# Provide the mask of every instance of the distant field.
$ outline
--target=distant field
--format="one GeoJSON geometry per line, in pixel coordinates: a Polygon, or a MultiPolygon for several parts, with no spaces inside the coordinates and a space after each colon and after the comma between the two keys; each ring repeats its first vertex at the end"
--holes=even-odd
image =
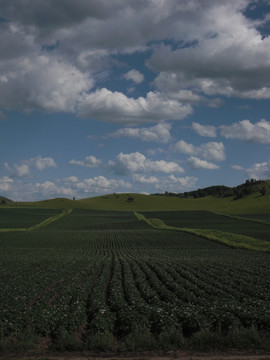
{"type": "Polygon", "coordinates": [[[29,206],[61,209],[66,208],[90,209],[95,210],[132,211],[175,211],[179,210],[186,211],[194,211],[202,210],[215,212],[219,212],[227,214],[258,214],[256,215],[267,214],[270,216],[270,195],[260,196],[256,194],[234,201],[234,197],[219,198],[210,196],[196,199],[194,198],[181,198],[166,196],[158,196],[138,194],[110,194],[108,195],[79,200],[72,200],[60,198],[30,203],[19,203],[15,206],[29,206]],[[134,201],[126,201],[131,197],[134,201]]]}
{"type": "Polygon", "coordinates": [[[17,208],[13,207],[10,208],[0,207],[0,228],[25,228],[30,227],[39,223],[43,221],[49,217],[53,216],[59,213],[59,210],[55,209],[30,208],[17,208]]]}
{"type": "MultiPolygon", "coordinates": [[[[169,211],[165,212],[148,212],[142,213],[148,218],[158,218],[164,221],[167,225],[176,227],[185,228],[212,229],[235,233],[249,236],[266,241],[270,241],[270,224],[263,224],[231,217],[224,216],[206,211],[185,211],[169,211]]],[[[266,216],[255,216],[254,219],[263,220],[269,218],[266,216]]],[[[250,214],[247,218],[253,218],[250,214]]]]}
{"type": "MultiPolygon", "coordinates": [[[[134,351],[209,346],[210,339],[217,339],[213,346],[224,347],[264,348],[270,327],[270,279],[269,254],[255,251],[235,250],[218,243],[190,234],[181,232],[156,230],[136,218],[132,212],[122,212],[76,209],[41,229],[27,232],[0,233],[0,351],[5,352],[33,348],[42,343],[54,350],[134,351]]],[[[159,212],[158,216],[166,222],[197,227],[207,226],[230,226],[232,219],[202,212],[159,212]]],[[[49,209],[45,210],[49,216],[56,213],[49,209]]],[[[146,216],[157,217],[157,212],[146,216]]],[[[25,218],[30,214],[26,208],[25,218]]],[[[2,215],[9,209],[2,209],[2,215]]]]}
{"type": "Polygon", "coordinates": [[[67,230],[113,230],[111,229],[117,230],[126,229],[126,230],[135,228],[136,229],[144,229],[148,227],[145,223],[142,222],[138,223],[137,219],[129,212],[93,210],[78,209],[74,209],[72,213],[49,225],[46,229],[67,230]]]}
{"type": "Polygon", "coordinates": [[[269,222],[270,224],[270,214],[256,214],[250,213],[252,214],[238,214],[237,216],[249,219],[256,219],[262,221],[269,222]]]}

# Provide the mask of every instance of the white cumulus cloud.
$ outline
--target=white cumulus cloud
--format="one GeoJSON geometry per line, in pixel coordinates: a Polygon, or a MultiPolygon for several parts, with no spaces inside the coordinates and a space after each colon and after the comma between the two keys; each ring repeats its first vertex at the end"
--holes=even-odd
{"type": "Polygon", "coordinates": [[[209,162],[205,160],[200,159],[194,156],[193,156],[188,159],[188,161],[189,165],[194,169],[201,169],[210,170],[219,169],[219,166],[213,163],[209,162]]]}
{"type": "Polygon", "coordinates": [[[236,165],[231,165],[231,168],[235,170],[240,171],[245,170],[245,168],[239,165],[235,164],[236,165]]]}
{"type": "Polygon", "coordinates": [[[151,127],[145,128],[147,127],[141,128],[122,128],[111,134],[109,135],[112,137],[128,137],[136,139],[139,139],[143,141],[152,142],[164,143],[164,144],[168,143],[171,139],[170,131],[172,126],[168,123],[160,123],[156,125],[151,127]]]}
{"type": "Polygon", "coordinates": [[[199,156],[207,160],[212,161],[222,161],[226,159],[225,150],[225,148],[222,142],[211,142],[203,144],[199,146],[195,146],[192,144],[188,143],[183,140],[179,140],[174,146],[175,149],[180,152],[192,155],[199,156]]]}
{"type": "Polygon", "coordinates": [[[137,84],[139,84],[143,82],[144,80],[144,75],[140,72],[134,69],[133,69],[129,71],[123,75],[126,80],[131,80],[137,84]]]}
{"type": "Polygon", "coordinates": [[[267,36],[263,38],[257,28],[259,24],[244,16],[244,11],[250,1],[209,1],[193,2],[194,6],[186,20],[177,28],[182,30],[181,35],[185,34],[186,46],[173,47],[169,44],[156,46],[148,65],[159,74],[155,81],[157,89],[166,91],[170,88],[175,91],[187,88],[207,96],[220,95],[253,98],[269,98],[270,94],[269,87],[269,76],[268,71],[270,64],[269,58],[270,52],[270,40],[267,36]]]}
{"type": "Polygon", "coordinates": [[[70,160],[69,164],[84,166],[84,167],[88,167],[92,168],[100,166],[102,164],[102,160],[96,158],[95,156],[91,155],[84,158],[86,159],[83,160],[70,160]]]}
{"type": "Polygon", "coordinates": [[[39,193],[43,196],[46,197],[63,196],[71,196],[74,194],[73,193],[72,189],[64,186],[59,186],[53,182],[51,181],[46,181],[42,183],[37,182],[35,185],[35,191],[39,193]]]}
{"type": "Polygon", "coordinates": [[[85,179],[81,181],[78,178],[75,182],[73,177],[72,179],[68,178],[66,179],[65,184],[70,186],[73,190],[79,194],[92,194],[105,193],[117,191],[123,189],[131,189],[131,184],[121,179],[120,180],[116,179],[109,179],[103,176],[96,176],[96,177],[85,179]]]}
{"type": "Polygon", "coordinates": [[[7,110],[32,110],[39,109],[51,112],[75,112],[77,102],[80,98],[82,93],[91,89],[94,83],[92,78],[88,75],[83,74],[78,68],[62,59],[46,55],[39,55],[33,54],[30,58],[25,57],[11,60],[7,63],[0,64],[0,71],[6,74],[5,82],[0,82],[0,108],[7,110]]]}
{"type": "Polygon", "coordinates": [[[147,176],[136,174],[134,174],[133,177],[132,177],[134,181],[139,183],[146,184],[157,184],[159,183],[159,179],[157,177],[153,176],[145,177],[147,176]]]}
{"type": "Polygon", "coordinates": [[[206,125],[202,125],[198,123],[194,122],[192,124],[192,128],[198,135],[206,137],[215,137],[217,136],[216,127],[214,126],[206,125]]]}
{"type": "Polygon", "coordinates": [[[171,99],[158,92],[148,92],[146,97],[132,98],[128,97],[123,93],[102,88],[90,93],[85,93],[78,105],[78,115],[83,118],[94,118],[100,120],[104,120],[119,123],[133,125],[142,123],[157,122],[167,120],[179,120],[186,117],[192,113],[192,107],[188,104],[183,104],[177,100],[171,99]]]}
{"type": "Polygon", "coordinates": [[[0,179],[0,190],[5,192],[10,190],[11,187],[14,181],[14,180],[9,177],[5,176],[1,178],[0,179]]]}
{"type": "Polygon", "coordinates": [[[163,192],[167,191],[176,193],[183,192],[189,190],[191,190],[195,188],[198,180],[198,178],[192,176],[180,177],[176,177],[176,176],[172,174],[165,178],[160,179],[160,182],[155,185],[155,189],[158,191],[162,191],[163,192]]]}
{"type": "Polygon", "coordinates": [[[243,120],[228,126],[220,126],[221,134],[223,136],[226,138],[235,139],[239,139],[244,141],[248,141],[261,143],[268,144],[270,143],[270,122],[263,119],[258,122],[254,124],[247,120],[243,120]]]}
{"type": "Polygon", "coordinates": [[[37,156],[37,157],[21,161],[21,163],[19,164],[14,164],[13,166],[9,166],[9,165],[6,161],[4,164],[5,168],[10,172],[11,172],[11,176],[16,177],[26,177],[31,175],[31,169],[36,169],[40,171],[45,170],[43,169],[51,167],[55,167],[57,166],[53,158],[47,157],[44,158],[40,156],[37,156]]]}
{"type": "Polygon", "coordinates": [[[151,160],[146,158],[146,156],[141,153],[137,152],[128,154],[125,154],[121,152],[121,153],[117,155],[115,161],[109,161],[108,166],[117,174],[122,175],[126,175],[134,173],[145,173],[149,172],[166,173],[183,173],[184,169],[179,165],[175,162],[172,161],[168,162],[164,160],[151,160]]]}
{"type": "Polygon", "coordinates": [[[41,195],[46,198],[49,197],[61,196],[76,197],[83,197],[88,196],[113,192],[120,190],[126,190],[131,188],[131,184],[123,180],[109,179],[103,176],[97,176],[92,178],[88,178],[81,180],[75,176],[72,176],[56,181],[46,181],[42,183],[35,183],[33,187],[33,191],[37,194],[41,195]]]}
{"type": "Polygon", "coordinates": [[[43,170],[48,167],[55,167],[57,166],[53,158],[48,157],[44,158],[41,157],[41,156],[37,156],[39,157],[28,160],[29,164],[29,166],[32,166],[39,170],[43,170]]]}
{"type": "Polygon", "coordinates": [[[248,177],[252,178],[257,179],[265,180],[270,178],[270,161],[265,161],[267,162],[257,163],[253,164],[250,168],[246,169],[246,174],[247,172],[248,177]]]}

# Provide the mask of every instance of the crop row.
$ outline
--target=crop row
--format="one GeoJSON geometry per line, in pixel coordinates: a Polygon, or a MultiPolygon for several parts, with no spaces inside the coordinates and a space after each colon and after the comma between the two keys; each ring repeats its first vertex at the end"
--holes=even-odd
{"type": "Polygon", "coordinates": [[[234,250],[189,234],[153,230],[149,229],[84,231],[46,229],[29,233],[1,234],[0,245],[1,250],[0,257],[0,332],[7,337],[15,336],[29,328],[37,335],[53,337],[63,328],[70,335],[78,334],[82,342],[88,342],[95,334],[110,335],[120,340],[138,331],[147,331],[157,337],[172,330],[182,329],[186,338],[203,329],[222,329],[225,333],[235,326],[249,327],[253,325],[265,331],[270,331],[269,255],[239,250],[234,250]]]}
{"type": "MultiPolygon", "coordinates": [[[[247,218],[236,218],[213,213],[208,211],[192,211],[192,217],[190,211],[169,211],[167,212],[150,212],[144,213],[146,218],[157,218],[163,220],[165,224],[173,227],[203,229],[219,230],[253,237],[265,241],[269,241],[270,237],[270,224],[251,221],[247,218]]],[[[252,219],[253,215],[248,216],[252,219]]]]}

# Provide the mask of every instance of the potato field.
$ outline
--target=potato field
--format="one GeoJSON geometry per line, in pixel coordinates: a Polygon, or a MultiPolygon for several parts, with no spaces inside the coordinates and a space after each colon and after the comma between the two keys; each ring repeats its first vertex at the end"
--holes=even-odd
{"type": "MultiPolygon", "coordinates": [[[[233,249],[201,237],[179,231],[155,230],[144,222],[138,220],[132,212],[100,211],[74,209],[68,214],[40,229],[31,231],[0,231],[0,327],[1,339],[0,348],[5,349],[12,344],[23,348],[31,337],[38,347],[41,341],[46,342],[46,346],[61,350],[141,350],[171,348],[179,348],[190,343],[200,343],[204,336],[220,336],[235,346],[234,341],[241,332],[251,345],[259,346],[261,340],[270,333],[270,253],[233,249]]],[[[193,227],[226,228],[266,240],[270,238],[270,225],[261,225],[244,220],[237,225],[237,220],[205,212],[198,213],[177,211],[165,213],[149,214],[149,216],[160,218],[166,223],[193,227]]],[[[37,223],[57,214],[57,210],[43,209],[15,209],[7,208],[0,211],[0,228],[27,228],[35,219],[37,223]]]]}

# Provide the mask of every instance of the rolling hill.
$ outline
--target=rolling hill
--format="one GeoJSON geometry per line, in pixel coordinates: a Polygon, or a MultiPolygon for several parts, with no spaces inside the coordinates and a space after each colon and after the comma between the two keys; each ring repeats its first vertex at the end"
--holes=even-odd
{"type": "Polygon", "coordinates": [[[1,196],[0,197],[0,204],[4,205],[10,203],[14,202],[13,201],[5,197],[1,196]]]}
{"type": "Polygon", "coordinates": [[[59,208],[59,209],[68,208],[79,208],[86,209],[128,211],[153,211],[186,210],[205,210],[229,214],[251,214],[270,213],[270,180],[255,182],[247,182],[235,188],[219,187],[219,186],[197,190],[197,192],[193,192],[181,194],[174,194],[170,193],[150,195],[127,193],[129,194],[111,194],[78,200],[72,200],[64,198],[57,198],[34,202],[9,203],[9,206],[59,208]],[[223,188],[224,192],[216,192],[218,188],[223,188]],[[200,192],[204,196],[197,196],[200,192]]]}

